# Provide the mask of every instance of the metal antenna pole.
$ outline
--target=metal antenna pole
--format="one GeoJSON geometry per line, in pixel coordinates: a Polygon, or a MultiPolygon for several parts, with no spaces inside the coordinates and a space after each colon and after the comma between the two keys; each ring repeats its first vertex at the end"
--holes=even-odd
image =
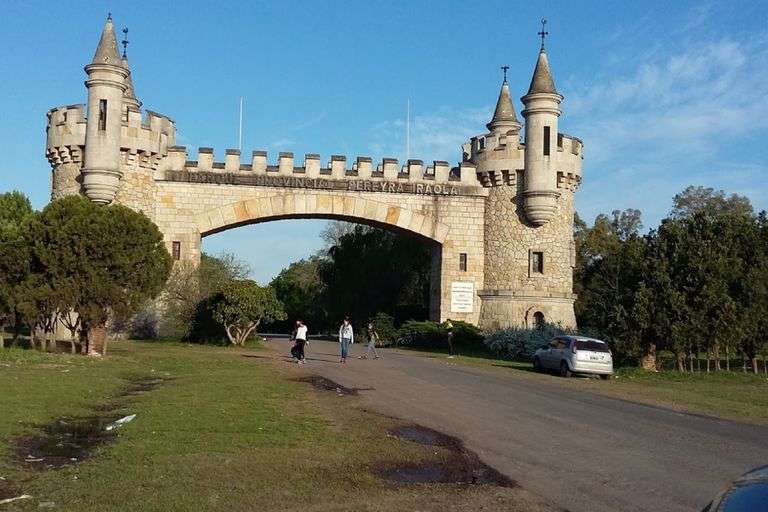
{"type": "Polygon", "coordinates": [[[240,99],[239,120],[239,129],[238,144],[238,148],[241,152],[242,150],[242,140],[243,118],[243,98],[241,95],[240,99]]]}
{"type": "Polygon", "coordinates": [[[406,128],[406,162],[410,157],[411,152],[410,143],[410,129],[411,125],[410,120],[410,97],[407,100],[407,105],[406,128]]]}

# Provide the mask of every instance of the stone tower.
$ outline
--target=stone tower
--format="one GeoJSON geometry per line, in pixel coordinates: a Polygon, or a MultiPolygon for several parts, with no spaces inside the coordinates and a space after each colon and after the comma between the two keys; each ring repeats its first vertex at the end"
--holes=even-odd
{"type": "Polygon", "coordinates": [[[573,267],[575,263],[573,239],[573,194],[581,179],[582,142],[578,139],[558,132],[559,105],[563,98],[556,90],[545,50],[542,43],[528,93],[522,98],[525,108],[522,112],[525,122],[524,143],[520,143],[520,124],[516,116],[505,77],[493,117],[487,126],[489,132],[472,138],[465,146],[465,159],[476,165],[479,179],[490,190],[486,200],[484,289],[479,292],[482,302],[479,323],[488,328],[516,325],[533,326],[543,321],[575,326],[572,286],[573,267]]]}
{"type": "Polygon", "coordinates": [[[129,76],[129,70],[123,65],[118,52],[114,27],[110,15],[106,22],[92,62],[84,68],[89,77],[85,83],[88,90],[88,117],[86,125],[85,152],[84,167],[82,172],[83,192],[92,201],[100,203],[109,203],[115,198],[122,173],[120,167],[120,155],[121,121],[123,113],[123,98],[127,88],[126,80],[129,76]]]}

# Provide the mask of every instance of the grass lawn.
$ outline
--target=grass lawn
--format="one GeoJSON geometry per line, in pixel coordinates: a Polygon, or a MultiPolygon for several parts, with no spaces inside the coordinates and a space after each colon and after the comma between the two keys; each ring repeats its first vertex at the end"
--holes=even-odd
{"type": "Polygon", "coordinates": [[[397,484],[380,479],[373,470],[377,465],[449,460],[447,449],[408,442],[386,435],[399,421],[363,411],[355,406],[355,398],[317,389],[294,380],[303,370],[268,358],[258,351],[164,343],[112,342],[109,357],[101,359],[16,349],[0,349],[0,491],[29,495],[33,498],[0,505],[0,510],[27,511],[54,504],[55,510],[88,511],[250,511],[254,510],[349,511],[417,510],[428,511],[491,510],[549,510],[521,489],[484,485],[440,484],[397,484]],[[93,415],[94,407],[112,402],[133,378],[164,378],[160,387],[119,401],[119,414],[137,414],[135,419],[119,428],[116,442],[101,446],[92,457],[80,463],[55,470],[40,470],[14,459],[14,439],[39,431],[35,427],[63,416],[93,415]]]}
{"type": "MultiPolygon", "coordinates": [[[[677,371],[668,371],[653,373],[634,368],[619,368],[614,378],[606,382],[595,379],[563,379],[554,375],[534,373],[532,363],[524,361],[511,361],[498,359],[480,349],[459,349],[461,355],[455,358],[455,362],[472,366],[508,368],[516,371],[519,376],[556,382],[562,385],[643,403],[668,407],[679,410],[768,425],[768,378],[763,374],[750,374],[739,371],[704,373],[681,373],[677,371]]],[[[418,350],[430,355],[446,356],[445,350],[425,350],[418,350]]]]}

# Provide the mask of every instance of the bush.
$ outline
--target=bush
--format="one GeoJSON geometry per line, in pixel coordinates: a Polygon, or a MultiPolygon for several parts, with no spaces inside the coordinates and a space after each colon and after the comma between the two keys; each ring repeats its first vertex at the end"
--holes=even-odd
{"type": "Polygon", "coordinates": [[[530,359],[535,351],[543,345],[547,344],[553,337],[563,334],[575,334],[575,332],[564,328],[558,324],[547,323],[538,328],[511,327],[493,332],[487,335],[484,343],[493,354],[504,359],[530,359]]]}
{"type": "MultiPolygon", "coordinates": [[[[407,346],[421,348],[447,348],[447,331],[443,324],[431,321],[419,321],[411,320],[404,323],[398,331],[397,344],[407,346]]],[[[453,325],[453,343],[455,348],[482,348],[483,334],[477,326],[463,321],[450,321],[453,325]]]]}
{"type": "Polygon", "coordinates": [[[398,331],[394,324],[393,318],[389,315],[380,311],[369,321],[373,323],[376,332],[378,333],[381,346],[390,346],[396,342],[398,335],[398,331]]]}

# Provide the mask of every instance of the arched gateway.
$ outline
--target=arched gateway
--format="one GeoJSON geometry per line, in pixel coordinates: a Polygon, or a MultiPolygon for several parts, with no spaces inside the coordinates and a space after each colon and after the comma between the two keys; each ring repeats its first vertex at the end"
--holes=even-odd
{"type": "Polygon", "coordinates": [[[470,321],[489,328],[530,323],[531,310],[550,321],[575,326],[572,286],[573,248],[573,194],[581,180],[582,142],[557,130],[562,96],[557,93],[542,45],[529,92],[522,98],[526,123],[524,143],[520,141],[521,124],[517,120],[505,77],[488,133],[474,137],[463,146],[462,163],[454,167],[440,160],[426,166],[421,160],[410,160],[401,167],[395,159],[385,158],[375,165],[370,158],[358,157],[350,164],[344,156],[333,155],[325,166],[317,154],[308,154],[298,163],[292,153],[279,153],[276,165],[269,163],[266,152],[254,151],[246,163],[241,158],[240,151],[228,149],[223,162],[216,162],[212,148],[199,148],[196,160],[190,160],[185,147],[175,145],[175,124],[169,117],[148,110],[143,117],[134,92],[127,57],[119,55],[112,20],[108,17],[92,63],[86,65],[88,104],[53,108],[48,114],[46,154],[52,166],[52,198],[79,193],[99,203],[117,202],[144,213],[158,225],[175,260],[199,261],[202,236],[247,224],[289,218],[327,218],[359,222],[410,233],[433,242],[431,316],[438,321],[447,318],[470,321]]]}

